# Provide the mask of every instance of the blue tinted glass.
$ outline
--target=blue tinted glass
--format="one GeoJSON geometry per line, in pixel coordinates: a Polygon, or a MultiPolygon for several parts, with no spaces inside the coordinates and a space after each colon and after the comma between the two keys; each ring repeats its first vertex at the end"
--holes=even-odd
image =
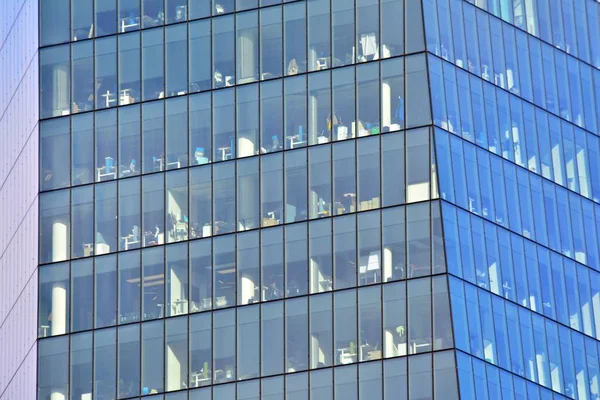
{"type": "Polygon", "coordinates": [[[452,169],[454,177],[454,181],[456,200],[457,205],[466,209],[468,208],[466,179],[463,161],[464,158],[462,144],[462,140],[455,136],[450,135],[450,141],[452,156],[452,169]]]}
{"type": "Polygon", "coordinates": [[[516,289],[513,269],[512,252],[510,240],[510,234],[506,229],[497,228],[499,246],[500,258],[501,274],[502,278],[501,285],[502,286],[501,293],[504,297],[513,301],[516,301],[516,289]]]}
{"type": "Polygon", "coordinates": [[[458,223],[462,260],[463,278],[472,283],[476,283],[475,269],[475,265],[473,253],[473,247],[471,235],[471,230],[469,214],[465,211],[461,209],[457,209],[458,217],[458,223]]]}

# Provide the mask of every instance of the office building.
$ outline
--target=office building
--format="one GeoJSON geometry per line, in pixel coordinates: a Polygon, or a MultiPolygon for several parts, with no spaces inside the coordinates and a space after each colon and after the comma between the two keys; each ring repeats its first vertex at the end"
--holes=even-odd
{"type": "Polygon", "coordinates": [[[0,369],[0,399],[81,400],[139,399],[167,400],[286,399],[600,399],[600,4],[594,0],[46,0],[10,0],[0,18],[2,83],[0,125],[2,221],[0,271],[0,354],[8,354],[0,369]]]}

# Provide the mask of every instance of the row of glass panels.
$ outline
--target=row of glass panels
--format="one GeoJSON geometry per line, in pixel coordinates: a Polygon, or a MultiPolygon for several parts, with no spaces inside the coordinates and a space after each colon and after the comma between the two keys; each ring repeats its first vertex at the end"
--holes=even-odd
{"type": "Polygon", "coordinates": [[[433,93],[433,111],[435,124],[465,139],[550,180],[595,201],[600,203],[600,184],[598,179],[600,172],[600,139],[593,135],[535,106],[484,81],[432,56],[429,63],[432,85],[441,88],[433,93]],[[460,116],[462,127],[449,124],[445,118],[446,113],[460,116]],[[459,98],[464,100],[459,105],[459,98]]]}
{"type": "Polygon", "coordinates": [[[439,129],[436,133],[437,155],[441,197],[461,207],[552,249],[572,259],[596,269],[600,269],[600,260],[597,228],[600,228],[600,206],[536,175],[453,135],[439,129]]]}
{"type": "MultiPolygon", "coordinates": [[[[41,398],[54,397],[58,393],[75,399],[94,391],[95,398],[124,398],[268,376],[413,354],[427,353],[419,371],[432,377],[431,351],[451,348],[453,344],[447,278],[442,276],[418,279],[268,303],[124,326],[40,340],[38,384],[41,398]]],[[[453,376],[453,353],[436,353],[448,355],[444,359],[447,379],[453,376]]],[[[431,398],[432,385],[430,380],[420,389],[431,398]]],[[[444,384],[456,391],[454,378],[444,384]]],[[[356,385],[356,368],[355,375],[346,383],[356,385]]]]}
{"type": "MultiPolygon", "coordinates": [[[[600,92],[600,54],[595,69],[555,48],[499,20],[461,0],[450,1],[451,13],[448,9],[448,0],[439,0],[436,7],[428,0],[425,7],[427,24],[428,50],[461,68],[466,70],[567,120],[596,134],[600,133],[600,96],[594,94],[600,92]],[[436,21],[436,12],[440,22],[439,29],[436,21]],[[465,36],[470,39],[465,41],[465,36]]],[[[460,118],[457,108],[450,108],[444,117],[448,125],[453,125],[460,131],[460,118]]],[[[600,15],[600,6],[587,1],[591,7],[590,14],[600,15]]],[[[600,31],[597,25],[590,37],[595,39],[600,35],[600,31]]],[[[585,28],[587,24],[583,21],[576,26],[585,28]]],[[[450,105],[454,105],[454,98],[448,100],[450,105]]],[[[600,48],[593,42],[592,49],[600,48]]],[[[572,4],[573,0],[562,2],[572,4]]],[[[560,11],[560,3],[555,8],[560,11]]]]}
{"type": "MultiPolygon", "coordinates": [[[[40,53],[41,118],[45,118],[145,101],[275,78],[398,56],[404,53],[403,23],[398,24],[395,15],[403,16],[402,0],[394,0],[383,4],[382,29],[380,34],[380,15],[379,2],[375,0],[359,0],[368,3],[356,9],[351,1],[335,0],[332,11],[328,0],[313,0],[308,2],[298,2],[183,24],[80,42],[42,49],[40,53]]],[[[419,22],[416,46],[407,46],[407,51],[414,52],[424,50],[421,24],[419,22]]],[[[420,2],[408,2],[417,9],[420,22],[420,2]]],[[[407,18],[412,16],[408,10],[407,18]]]]}
{"type": "MultiPolygon", "coordinates": [[[[311,371],[222,384],[160,394],[144,395],[143,399],[154,400],[220,400],[224,399],[257,400],[300,400],[367,399],[388,399],[401,400],[431,398],[453,400],[458,399],[454,353],[450,351],[420,354],[409,357],[394,358],[332,368],[323,368],[311,371]]],[[[71,366],[80,349],[71,349],[71,366]]],[[[71,389],[75,394],[88,389],[83,385],[71,389]]],[[[81,354],[91,358],[92,351],[88,348],[87,352],[82,350],[81,354]]],[[[533,387],[540,387],[533,384],[530,393],[534,394],[533,387]]],[[[40,361],[40,365],[46,366],[45,361],[40,361]]],[[[67,360],[59,360],[67,366],[67,360]]],[[[542,395],[547,394],[542,387],[542,395]]],[[[563,397],[556,395],[555,400],[563,397]]],[[[71,383],[75,379],[71,374],[71,383]]],[[[114,386],[110,392],[114,395],[114,386]]],[[[540,397],[530,397],[536,400],[540,397]]],[[[115,362],[114,356],[110,361],[115,362]]]]}
{"type": "MultiPolygon", "coordinates": [[[[471,284],[454,277],[449,279],[453,322],[457,349],[464,351],[488,362],[499,366],[525,378],[574,399],[587,400],[597,399],[600,394],[599,385],[600,374],[599,367],[599,341],[583,335],[527,309],[516,305],[471,284]]],[[[481,369],[475,373],[479,390],[484,389],[481,369]]]]}
{"type": "Polygon", "coordinates": [[[403,132],[392,133],[308,148],[179,170],[43,193],[40,198],[40,263],[52,262],[221,234],[357,212],[406,203],[413,203],[438,197],[429,127],[403,132]]]}
{"type": "Polygon", "coordinates": [[[71,41],[79,41],[101,36],[110,35],[192,20],[250,9],[295,1],[296,0],[259,0],[241,0],[64,0],[48,0],[40,3],[40,45],[44,46],[71,41]]]}
{"type": "Polygon", "coordinates": [[[466,0],[476,6],[487,11],[509,23],[523,30],[588,63],[600,68],[600,49],[596,44],[596,39],[600,29],[600,8],[596,0],[524,0],[495,0],[491,1],[481,0],[466,0]]]}
{"type": "Polygon", "coordinates": [[[520,377],[496,366],[470,356],[457,350],[456,355],[456,360],[461,399],[470,400],[485,400],[492,399],[515,400],[523,399],[540,400],[561,400],[566,398],[559,394],[520,377]]]}
{"type": "Polygon", "coordinates": [[[221,236],[165,246],[158,246],[111,255],[40,267],[39,284],[39,336],[43,337],[108,326],[197,312],[343,289],[442,273],[446,271],[439,210],[439,203],[412,205],[314,221],[221,236]]]}
{"type": "Polygon", "coordinates": [[[40,188],[46,190],[108,180],[232,159],[367,136],[431,123],[425,57],[418,55],[321,72],[192,95],[79,115],[42,121],[40,131],[41,139],[40,188]],[[405,85],[405,60],[407,80],[405,85]]]}
{"type": "Polygon", "coordinates": [[[495,225],[461,209],[444,202],[442,209],[449,272],[471,283],[572,328],[589,336],[600,338],[600,274],[586,267],[495,225]]]}

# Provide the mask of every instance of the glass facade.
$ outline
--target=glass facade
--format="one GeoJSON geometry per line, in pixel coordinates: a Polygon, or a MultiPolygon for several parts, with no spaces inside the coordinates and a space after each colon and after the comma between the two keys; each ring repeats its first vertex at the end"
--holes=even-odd
{"type": "Polygon", "coordinates": [[[550,0],[496,1],[427,0],[423,2],[437,165],[456,352],[460,398],[600,399],[598,360],[600,348],[600,263],[598,235],[600,210],[598,157],[600,65],[598,40],[600,3],[583,0],[558,1],[550,0]]]}
{"type": "Polygon", "coordinates": [[[144,398],[165,400],[288,399],[600,399],[600,44],[600,2],[587,0],[46,0],[39,3],[39,38],[31,66],[36,102],[32,123],[32,164],[32,238],[25,242],[35,255],[32,295],[37,325],[28,332],[37,338],[37,398],[41,400],[103,400],[144,398]]]}

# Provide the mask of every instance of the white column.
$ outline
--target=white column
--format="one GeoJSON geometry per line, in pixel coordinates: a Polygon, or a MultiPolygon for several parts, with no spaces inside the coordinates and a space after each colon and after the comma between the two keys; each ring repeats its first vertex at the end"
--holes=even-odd
{"type": "Polygon", "coordinates": [[[181,279],[177,274],[175,268],[170,268],[170,285],[169,289],[170,295],[171,315],[178,315],[187,313],[187,302],[184,302],[184,291],[182,285],[181,279]]]}
{"type": "Polygon", "coordinates": [[[257,65],[256,54],[255,50],[256,46],[256,36],[253,30],[243,30],[239,32],[238,41],[238,83],[243,83],[253,81],[256,73],[257,65]]]}
{"type": "Polygon", "coordinates": [[[181,389],[183,381],[181,375],[181,363],[171,345],[167,345],[167,389],[168,391],[181,389]]]}
{"type": "Polygon", "coordinates": [[[239,179],[238,198],[244,200],[238,203],[238,230],[245,230],[255,228],[258,226],[258,221],[256,221],[256,211],[258,208],[256,191],[259,189],[253,179],[249,176],[244,176],[239,179]]]}
{"type": "Polygon", "coordinates": [[[309,95],[309,117],[308,121],[309,125],[308,130],[308,144],[317,144],[318,128],[318,98],[314,95],[309,95]]]}
{"type": "Polygon", "coordinates": [[[325,358],[325,354],[322,349],[319,338],[314,335],[311,335],[311,368],[317,368],[319,363],[325,364],[326,359],[325,358]]]}
{"type": "Polygon", "coordinates": [[[321,275],[318,262],[313,258],[310,258],[310,285],[311,293],[318,293],[320,292],[319,287],[319,283],[321,276],[321,275]]]}
{"type": "Polygon", "coordinates": [[[384,334],[384,355],[386,358],[391,357],[397,356],[396,347],[394,341],[394,333],[387,329],[385,329],[384,334]]]}
{"type": "Polygon", "coordinates": [[[54,222],[52,228],[52,260],[53,262],[66,260],[68,258],[67,254],[68,250],[68,229],[66,224],[62,222],[54,222]]]}
{"type": "Polygon", "coordinates": [[[255,293],[255,284],[252,276],[246,273],[242,273],[241,282],[241,300],[240,298],[242,304],[249,304],[253,298],[255,293]]]}
{"type": "Polygon", "coordinates": [[[53,283],[52,290],[52,301],[51,310],[52,314],[51,335],[57,335],[66,333],[66,323],[67,301],[67,296],[66,283],[62,282],[53,283]]]}
{"type": "Polygon", "coordinates": [[[319,202],[319,197],[315,190],[310,189],[309,205],[310,217],[311,218],[316,218],[318,214],[319,202]]]}
{"type": "Polygon", "coordinates": [[[65,396],[60,389],[57,390],[52,392],[50,396],[50,400],[65,400],[66,397],[65,396]]]}
{"type": "Polygon", "coordinates": [[[384,247],[383,256],[383,282],[387,282],[388,280],[392,278],[393,272],[393,255],[392,250],[388,247],[384,247]]]}
{"type": "Polygon", "coordinates": [[[64,112],[68,113],[70,109],[69,104],[69,72],[67,66],[63,64],[58,64],[53,69],[53,91],[52,96],[53,112],[53,116],[58,116],[63,115],[64,112]]]}
{"type": "Polygon", "coordinates": [[[316,69],[317,65],[317,61],[318,55],[317,57],[317,52],[314,46],[309,48],[308,59],[309,71],[317,70],[316,69]]]}
{"type": "Polygon", "coordinates": [[[391,87],[388,81],[382,81],[381,98],[382,120],[381,127],[388,127],[391,125],[392,117],[391,94],[391,87]]]}
{"type": "Polygon", "coordinates": [[[248,137],[240,136],[242,137],[238,137],[238,148],[237,146],[238,157],[244,157],[251,156],[255,154],[255,149],[254,142],[250,139],[252,138],[248,137]]]}

